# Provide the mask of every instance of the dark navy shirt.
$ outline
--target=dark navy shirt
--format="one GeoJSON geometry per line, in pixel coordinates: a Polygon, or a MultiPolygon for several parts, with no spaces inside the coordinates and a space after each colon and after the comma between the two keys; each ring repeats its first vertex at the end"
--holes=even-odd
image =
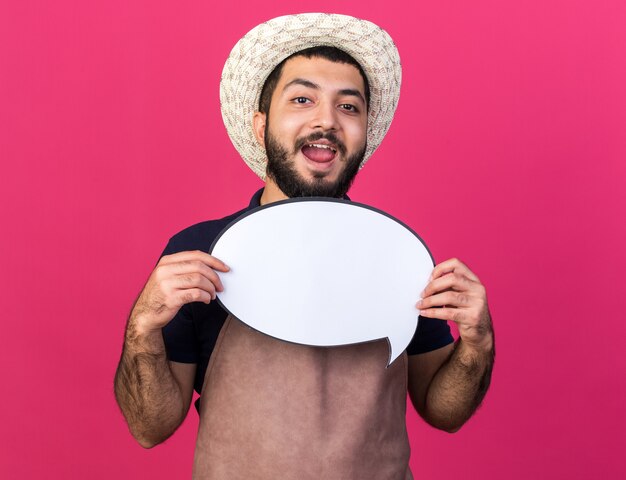
{"type": "MultiPolygon", "coordinates": [[[[208,304],[197,302],[184,305],[172,320],[163,330],[163,334],[167,353],[169,360],[182,363],[196,363],[197,367],[194,389],[200,394],[210,357],[221,329],[227,317],[227,312],[215,301],[208,304]]],[[[199,250],[208,253],[213,241],[226,226],[243,214],[252,209],[260,206],[260,200],[263,188],[254,194],[248,207],[222,219],[202,222],[189,227],[175,235],[170,239],[162,255],[167,255],[184,251],[199,250]]],[[[420,316],[417,329],[413,339],[407,348],[407,354],[414,355],[431,351],[452,343],[453,339],[447,322],[420,316]]]]}

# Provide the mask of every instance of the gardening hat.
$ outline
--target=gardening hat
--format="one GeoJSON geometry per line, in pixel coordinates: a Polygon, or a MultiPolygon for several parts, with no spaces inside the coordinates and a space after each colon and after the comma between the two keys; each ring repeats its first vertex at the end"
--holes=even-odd
{"type": "Polygon", "coordinates": [[[220,100],[222,115],[229,137],[243,159],[258,176],[265,180],[267,158],[264,148],[257,142],[253,128],[253,114],[258,111],[261,92],[266,79],[278,64],[296,52],[315,46],[330,46],[338,48],[353,57],[361,66],[368,80],[370,92],[367,133],[367,146],[360,168],[364,165],[382,141],[392,121],[399,97],[401,80],[401,66],[398,51],[390,36],[382,29],[371,22],[345,15],[321,13],[306,13],[278,17],[256,26],[237,42],[225,63],[220,84],[220,100]]]}

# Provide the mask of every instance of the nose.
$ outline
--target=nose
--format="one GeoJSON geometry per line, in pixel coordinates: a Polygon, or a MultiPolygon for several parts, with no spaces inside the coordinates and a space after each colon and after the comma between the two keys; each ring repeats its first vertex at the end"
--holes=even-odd
{"type": "Polygon", "coordinates": [[[330,130],[338,130],[338,123],[337,112],[333,103],[328,101],[320,101],[315,109],[313,118],[311,120],[311,128],[315,129],[330,130]]]}

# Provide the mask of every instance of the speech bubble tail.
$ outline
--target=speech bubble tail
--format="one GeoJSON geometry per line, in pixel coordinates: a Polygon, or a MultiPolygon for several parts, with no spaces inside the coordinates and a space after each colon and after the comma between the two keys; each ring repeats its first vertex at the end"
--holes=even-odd
{"type": "Polygon", "coordinates": [[[414,321],[405,323],[405,329],[396,331],[387,337],[387,339],[389,346],[389,359],[386,368],[387,368],[402,354],[409,344],[416,330],[418,321],[418,317],[416,316],[414,321]]]}

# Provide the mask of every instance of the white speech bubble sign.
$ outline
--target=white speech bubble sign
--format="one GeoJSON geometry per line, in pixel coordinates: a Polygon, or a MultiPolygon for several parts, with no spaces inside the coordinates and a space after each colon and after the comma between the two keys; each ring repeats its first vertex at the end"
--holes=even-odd
{"type": "Polygon", "coordinates": [[[359,343],[387,338],[390,348],[388,366],[406,349],[416,330],[419,312],[415,306],[434,266],[432,256],[421,238],[404,224],[385,213],[370,206],[343,200],[314,197],[305,199],[291,199],[262,206],[243,215],[227,226],[215,240],[210,250],[213,255],[226,263],[232,270],[219,274],[225,290],[218,294],[219,301],[229,313],[256,330],[281,340],[304,345],[329,347],[359,343]]]}

